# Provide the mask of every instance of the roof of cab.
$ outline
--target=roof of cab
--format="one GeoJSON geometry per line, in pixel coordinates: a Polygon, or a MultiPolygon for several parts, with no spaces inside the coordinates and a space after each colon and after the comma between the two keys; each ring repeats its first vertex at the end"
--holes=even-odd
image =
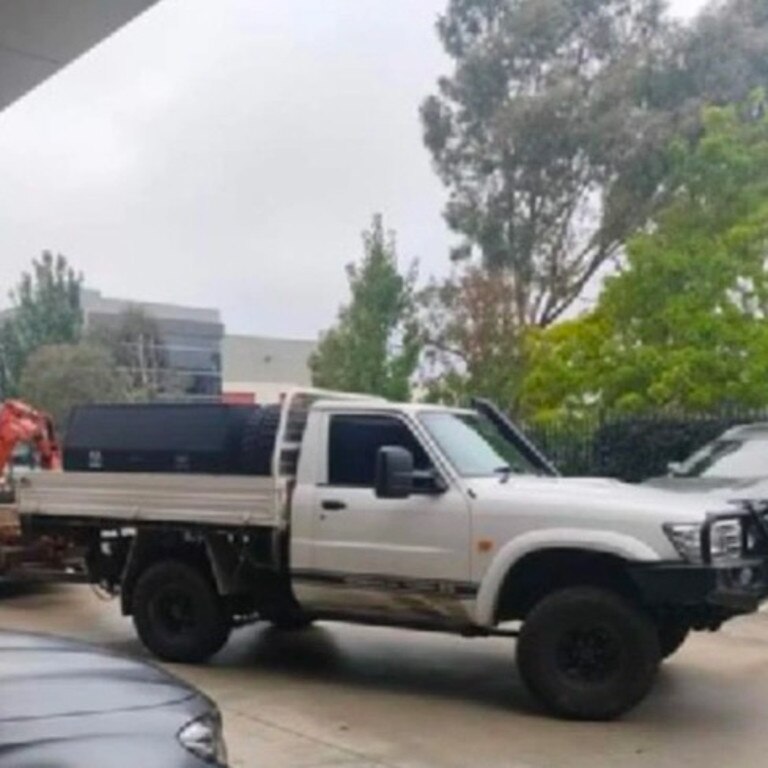
{"type": "Polygon", "coordinates": [[[471,414],[475,413],[470,409],[453,407],[433,404],[392,402],[382,398],[371,397],[370,399],[348,400],[339,400],[329,399],[316,401],[313,405],[313,409],[323,410],[363,411],[367,412],[374,411],[409,413],[438,412],[442,413],[471,414]]]}

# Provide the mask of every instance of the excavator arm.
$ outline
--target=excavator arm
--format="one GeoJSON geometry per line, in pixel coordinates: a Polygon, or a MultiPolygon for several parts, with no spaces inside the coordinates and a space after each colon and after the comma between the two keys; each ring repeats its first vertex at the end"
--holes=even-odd
{"type": "Polygon", "coordinates": [[[18,444],[28,443],[35,448],[40,458],[41,468],[49,470],[61,468],[61,454],[51,417],[18,400],[7,400],[0,407],[0,478],[8,468],[14,450],[18,444]]]}

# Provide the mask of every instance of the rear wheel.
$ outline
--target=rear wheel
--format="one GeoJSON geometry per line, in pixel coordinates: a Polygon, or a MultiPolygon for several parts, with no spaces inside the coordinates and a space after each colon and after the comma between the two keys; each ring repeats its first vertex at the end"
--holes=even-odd
{"type": "Polygon", "coordinates": [[[209,579],[194,566],[169,559],[151,566],[138,578],[133,597],[133,619],[138,634],[144,645],[159,658],[172,662],[193,663],[204,661],[222,648],[227,641],[231,630],[231,622],[219,597],[209,579]]]}
{"type": "Polygon", "coordinates": [[[660,658],[659,639],[656,626],[643,612],[618,595],[603,589],[585,587],[565,589],[551,594],[534,607],[522,627],[517,649],[517,659],[521,676],[531,692],[556,714],[566,718],[586,720],[606,720],[616,718],[638,704],[649,691],[656,674],[660,658]]]}

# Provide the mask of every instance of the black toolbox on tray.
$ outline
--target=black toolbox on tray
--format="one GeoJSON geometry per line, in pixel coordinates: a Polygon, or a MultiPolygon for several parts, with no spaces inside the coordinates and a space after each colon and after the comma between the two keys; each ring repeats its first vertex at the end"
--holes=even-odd
{"type": "Polygon", "coordinates": [[[63,444],[63,463],[65,471],[92,472],[179,472],[213,474],[250,474],[243,447],[247,426],[258,410],[258,406],[217,403],[152,403],[140,404],[87,405],[75,408],[70,415],[63,444]]]}

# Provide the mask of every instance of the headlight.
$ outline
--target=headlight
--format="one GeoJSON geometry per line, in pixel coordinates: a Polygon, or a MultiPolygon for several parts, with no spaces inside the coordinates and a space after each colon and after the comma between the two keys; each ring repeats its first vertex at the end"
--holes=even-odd
{"type": "MultiPolygon", "coordinates": [[[[709,555],[713,563],[721,563],[741,559],[744,555],[744,535],[741,520],[737,518],[717,520],[709,527],[709,555]]],[[[668,524],[664,526],[664,531],[680,556],[689,563],[702,563],[702,526],[698,524],[687,524],[668,524]]]]}
{"type": "Polygon", "coordinates": [[[743,554],[743,538],[741,521],[737,519],[725,519],[713,523],[710,530],[710,552],[713,562],[732,560],[739,560],[743,554]]]}
{"type": "Polygon", "coordinates": [[[188,751],[205,761],[215,765],[226,766],[227,760],[226,748],[223,736],[221,718],[216,714],[206,714],[190,722],[182,728],[178,734],[178,740],[188,751]]]}
{"type": "Polygon", "coordinates": [[[702,526],[699,524],[668,524],[664,526],[664,531],[680,556],[689,563],[702,563],[702,526]]]}

